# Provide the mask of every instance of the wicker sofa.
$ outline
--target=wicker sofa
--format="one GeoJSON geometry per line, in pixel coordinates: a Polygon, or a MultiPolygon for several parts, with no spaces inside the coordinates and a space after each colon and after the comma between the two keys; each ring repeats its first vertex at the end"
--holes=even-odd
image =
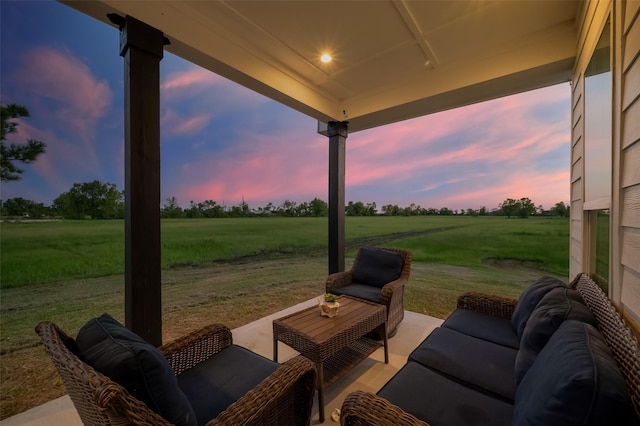
{"type": "Polygon", "coordinates": [[[349,394],[342,405],[341,420],[342,425],[521,425],[640,425],[640,348],[637,338],[621,318],[606,296],[587,275],[580,274],[568,287],[557,280],[542,278],[526,289],[517,301],[474,293],[463,294],[458,301],[458,308],[412,352],[403,368],[375,395],[360,390],[349,394]]]}
{"type": "Polygon", "coordinates": [[[232,343],[232,332],[224,325],[214,324],[202,328],[157,348],[148,344],[105,314],[88,322],[73,339],[50,321],[40,322],[35,328],[60,375],[82,421],[86,425],[229,425],[309,425],[316,379],[315,366],[307,359],[299,355],[281,365],[232,343]]]}

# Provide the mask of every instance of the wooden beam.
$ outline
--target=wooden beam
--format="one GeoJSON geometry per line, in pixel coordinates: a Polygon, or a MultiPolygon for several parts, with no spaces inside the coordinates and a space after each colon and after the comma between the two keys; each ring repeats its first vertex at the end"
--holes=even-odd
{"type": "Polygon", "coordinates": [[[346,139],[348,135],[348,122],[328,122],[327,135],[329,138],[329,201],[328,205],[329,211],[328,246],[329,268],[329,274],[337,272],[341,272],[345,270],[345,183],[346,139]]]}
{"type": "Polygon", "coordinates": [[[128,15],[121,24],[120,43],[120,54],[124,57],[125,117],[125,325],[150,343],[157,346],[162,345],[161,264],[160,223],[160,126],[159,63],[163,56],[164,37],[162,32],[128,15]]]}

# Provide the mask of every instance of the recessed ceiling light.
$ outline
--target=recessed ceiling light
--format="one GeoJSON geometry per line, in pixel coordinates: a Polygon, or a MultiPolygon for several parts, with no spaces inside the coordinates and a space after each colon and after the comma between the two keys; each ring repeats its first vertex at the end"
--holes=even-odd
{"type": "Polygon", "coordinates": [[[327,63],[331,62],[332,58],[328,53],[326,53],[322,55],[321,58],[320,58],[323,63],[327,63]]]}

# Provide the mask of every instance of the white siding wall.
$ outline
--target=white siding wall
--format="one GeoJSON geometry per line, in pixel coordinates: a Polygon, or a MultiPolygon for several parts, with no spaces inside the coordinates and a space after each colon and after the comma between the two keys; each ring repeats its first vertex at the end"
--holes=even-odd
{"type": "Polygon", "coordinates": [[[579,273],[588,271],[587,265],[589,245],[585,214],[583,210],[584,190],[583,186],[584,166],[584,84],[583,75],[606,19],[610,16],[613,33],[612,47],[613,115],[613,164],[611,210],[610,261],[610,297],[626,318],[640,331],[640,0],[592,0],[586,4],[583,13],[577,49],[577,58],[572,80],[572,138],[571,161],[571,215],[570,272],[572,277],[579,273]]]}
{"type": "Polygon", "coordinates": [[[621,83],[620,110],[620,150],[620,194],[621,216],[620,224],[621,246],[620,266],[621,272],[621,306],[627,318],[634,321],[636,325],[640,324],[640,15],[640,0],[622,2],[617,8],[617,16],[621,27],[620,58],[620,79],[621,83]]]}

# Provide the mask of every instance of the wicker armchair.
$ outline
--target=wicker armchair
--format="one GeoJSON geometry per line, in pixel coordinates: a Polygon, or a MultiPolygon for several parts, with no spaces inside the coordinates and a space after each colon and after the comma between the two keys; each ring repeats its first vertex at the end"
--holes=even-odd
{"type": "MultiPolygon", "coordinates": [[[[74,339],[67,335],[51,322],[41,322],[36,327],[36,332],[41,338],[82,420],[85,425],[169,425],[169,422],[133,396],[124,388],[82,361],[75,353],[77,347],[74,339]]],[[[216,418],[209,421],[206,425],[309,425],[315,385],[315,369],[312,363],[305,358],[298,356],[281,365],[277,370],[227,408],[216,418]]],[[[218,353],[232,344],[232,335],[228,328],[218,323],[193,332],[159,348],[177,375],[218,353]]]]}
{"type": "Polygon", "coordinates": [[[358,248],[351,270],[332,274],[326,279],[326,293],[347,294],[351,296],[358,297],[382,304],[386,305],[387,309],[387,336],[392,337],[396,332],[399,325],[404,317],[404,290],[410,276],[412,253],[404,250],[385,248],[381,248],[380,250],[396,253],[402,257],[402,264],[399,278],[387,283],[381,288],[380,293],[376,293],[371,297],[358,292],[350,292],[348,288],[360,285],[353,280],[354,270],[357,266],[359,260],[362,256],[363,250],[372,248],[358,248]]]}

